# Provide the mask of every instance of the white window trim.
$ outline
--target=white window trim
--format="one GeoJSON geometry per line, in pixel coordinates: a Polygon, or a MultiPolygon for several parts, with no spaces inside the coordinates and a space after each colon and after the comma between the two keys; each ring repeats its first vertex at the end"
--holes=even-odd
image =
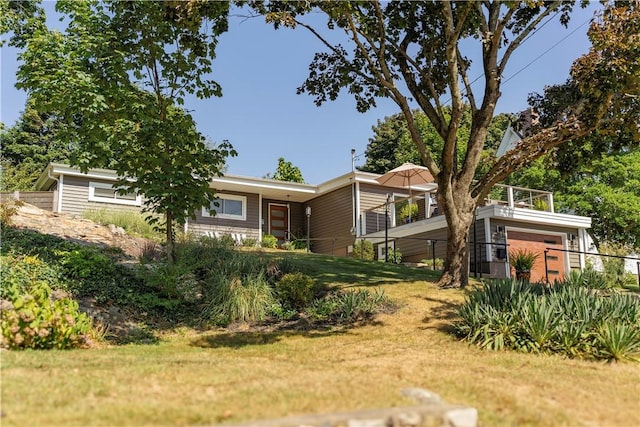
{"type": "Polygon", "coordinates": [[[217,213],[216,215],[211,215],[207,207],[202,207],[202,216],[206,218],[215,218],[235,220],[242,221],[246,221],[247,205],[247,197],[238,195],[226,194],[217,193],[215,198],[222,199],[233,200],[242,202],[242,215],[233,215],[221,213],[217,213]]]}
{"type": "Polygon", "coordinates": [[[126,205],[135,206],[141,206],[141,196],[137,195],[135,200],[119,199],[116,193],[115,198],[111,198],[99,196],[95,196],[95,188],[110,189],[116,189],[113,185],[106,183],[89,181],[89,193],[88,200],[94,202],[126,205]]]}

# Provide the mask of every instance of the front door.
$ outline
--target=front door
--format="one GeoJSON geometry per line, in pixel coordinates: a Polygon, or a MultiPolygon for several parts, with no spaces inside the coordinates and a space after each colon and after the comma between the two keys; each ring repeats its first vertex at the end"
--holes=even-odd
{"type": "Polygon", "coordinates": [[[289,229],[289,220],[288,205],[283,205],[269,204],[269,233],[277,238],[279,245],[283,244],[286,240],[289,229]]]}

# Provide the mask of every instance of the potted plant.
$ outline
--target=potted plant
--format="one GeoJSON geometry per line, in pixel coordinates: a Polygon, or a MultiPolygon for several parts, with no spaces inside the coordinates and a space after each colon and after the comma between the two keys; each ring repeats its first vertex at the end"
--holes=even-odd
{"type": "Polygon", "coordinates": [[[539,257],[539,254],[530,251],[525,249],[521,249],[517,250],[509,251],[509,264],[515,269],[516,279],[529,282],[531,275],[531,271],[539,257]]]}
{"type": "Polygon", "coordinates": [[[404,221],[405,223],[414,222],[418,219],[418,204],[411,204],[407,203],[401,208],[400,212],[400,216],[404,221]]]}

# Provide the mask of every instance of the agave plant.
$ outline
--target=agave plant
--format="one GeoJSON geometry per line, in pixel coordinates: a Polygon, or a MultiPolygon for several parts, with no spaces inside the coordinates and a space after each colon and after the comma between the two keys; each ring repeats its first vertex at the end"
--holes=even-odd
{"type": "Polygon", "coordinates": [[[637,361],[640,354],[640,329],[635,325],[626,324],[621,322],[609,322],[603,324],[597,333],[597,337],[601,352],[605,358],[611,361],[637,361]]]}
{"type": "Polygon", "coordinates": [[[509,252],[509,263],[514,269],[516,273],[516,278],[527,281],[529,280],[531,271],[539,257],[539,254],[530,251],[525,249],[517,249],[509,252]]]}

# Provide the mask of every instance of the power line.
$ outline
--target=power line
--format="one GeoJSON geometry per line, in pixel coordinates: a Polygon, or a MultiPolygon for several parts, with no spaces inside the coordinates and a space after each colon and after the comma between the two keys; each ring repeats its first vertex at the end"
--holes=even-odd
{"type": "MultiPolygon", "coordinates": [[[[512,79],[560,44],[570,37],[581,28],[592,20],[589,18],[564,37],[557,42],[528,63],[506,79],[502,81],[502,85],[506,84],[510,80],[512,79]]],[[[561,12],[557,12],[544,22],[541,26],[536,29],[523,40],[521,44],[522,45],[558,15],[561,12]]],[[[477,82],[481,78],[486,74],[482,73],[472,81],[469,85],[470,86],[477,82]]],[[[443,104],[447,104],[452,100],[450,98],[443,104]]]]}
{"type": "Polygon", "coordinates": [[[539,59],[568,38],[585,25],[592,20],[588,19],[575,29],[546,50],[528,63],[502,82],[503,85],[530,66],[539,59]]]}

